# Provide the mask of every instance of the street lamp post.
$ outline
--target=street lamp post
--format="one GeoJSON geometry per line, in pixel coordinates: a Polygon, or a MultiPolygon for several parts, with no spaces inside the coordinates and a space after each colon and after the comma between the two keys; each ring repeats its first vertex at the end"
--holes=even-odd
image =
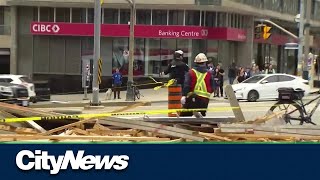
{"type": "Polygon", "coordinates": [[[128,73],[127,92],[126,97],[126,101],[134,101],[134,97],[133,80],[133,71],[134,53],[134,34],[135,18],[136,20],[135,13],[136,15],[135,8],[135,0],[127,0],[130,4],[131,8],[130,23],[130,30],[129,49],[129,60],[128,73]]]}

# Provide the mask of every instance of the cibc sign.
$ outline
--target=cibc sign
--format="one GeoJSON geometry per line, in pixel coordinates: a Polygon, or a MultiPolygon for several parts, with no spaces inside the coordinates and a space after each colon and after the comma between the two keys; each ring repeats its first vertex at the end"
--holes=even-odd
{"type": "Polygon", "coordinates": [[[32,24],[31,28],[31,32],[36,33],[48,33],[52,34],[53,33],[57,33],[61,30],[60,29],[59,25],[55,24],[48,24],[34,23],[36,24],[32,24]]]}

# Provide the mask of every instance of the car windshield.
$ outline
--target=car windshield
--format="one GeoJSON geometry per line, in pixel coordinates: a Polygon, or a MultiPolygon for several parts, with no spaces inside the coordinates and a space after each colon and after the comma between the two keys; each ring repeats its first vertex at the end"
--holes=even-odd
{"type": "Polygon", "coordinates": [[[248,79],[247,79],[241,83],[257,83],[258,82],[266,76],[263,75],[256,75],[258,76],[254,76],[248,79]]]}
{"type": "Polygon", "coordinates": [[[20,77],[19,79],[23,82],[28,83],[32,83],[32,81],[27,77],[20,77]]]}

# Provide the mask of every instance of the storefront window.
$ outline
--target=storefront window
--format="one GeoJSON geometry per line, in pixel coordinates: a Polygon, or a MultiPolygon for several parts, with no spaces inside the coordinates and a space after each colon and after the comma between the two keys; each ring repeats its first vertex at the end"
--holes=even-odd
{"type": "Polygon", "coordinates": [[[45,22],[53,22],[54,20],[54,8],[44,7],[40,7],[40,21],[45,22]]]}
{"type": "Polygon", "coordinates": [[[38,8],[40,7],[34,7],[33,10],[33,21],[38,21],[38,8]]]}
{"type": "Polygon", "coordinates": [[[88,13],[88,23],[94,23],[94,9],[93,8],[89,8],[87,9],[88,13]]]}
{"type": "Polygon", "coordinates": [[[82,8],[72,8],[72,22],[75,23],[85,23],[86,21],[86,9],[82,8]]]}
{"type": "Polygon", "coordinates": [[[133,70],[134,75],[138,76],[143,75],[144,75],[145,53],[145,39],[141,38],[136,38],[135,41],[135,45],[134,62],[133,66],[134,72],[133,70]]]}
{"type": "Polygon", "coordinates": [[[186,20],[185,24],[188,25],[197,25],[197,27],[200,23],[200,11],[186,11],[186,13],[185,17],[186,15],[185,22],[186,20]]]}
{"type": "Polygon", "coordinates": [[[158,76],[161,71],[161,61],[160,56],[161,58],[160,47],[160,39],[146,39],[145,42],[145,49],[146,47],[145,56],[145,75],[149,75],[158,76]]]}
{"type": "Polygon", "coordinates": [[[104,9],[104,23],[107,24],[118,24],[118,9],[104,9]]]}
{"type": "Polygon", "coordinates": [[[212,40],[208,40],[207,43],[207,56],[208,60],[214,64],[215,66],[218,62],[218,41],[212,40]]]}
{"type": "Polygon", "coordinates": [[[151,10],[137,10],[136,13],[136,24],[143,24],[150,25],[151,23],[151,10]]]}
{"type": "Polygon", "coordinates": [[[184,11],[182,10],[170,10],[169,13],[169,25],[183,25],[184,15],[184,11]]]}
{"type": "Polygon", "coordinates": [[[56,22],[70,22],[70,8],[56,8],[56,22]]]}
{"type": "Polygon", "coordinates": [[[119,68],[120,72],[124,75],[127,75],[128,73],[128,69],[129,51],[128,38],[113,38],[113,46],[112,63],[113,71],[117,68],[119,68]]]}
{"type": "Polygon", "coordinates": [[[82,56],[93,56],[94,42],[94,38],[92,37],[83,37],[81,41],[81,52],[82,56]]]}
{"type": "Polygon", "coordinates": [[[177,42],[177,49],[179,49],[183,51],[184,53],[184,59],[183,61],[188,64],[192,64],[190,63],[194,60],[192,60],[192,39],[178,39],[177,42]]]}
{"type": "Polygon", "coordinates": [[[206,12],[206,24],[204,24],[208,27],[216,27],[216,19],[217,13],[215,12],[206,12]]]}
{"type": "Polygon", "coordinates": [[[161,71],[164,71],[165,69],[168,65],[174,58],[173,56],[175,49],[176,51],[177,44],[176,39],[161,39],[161,71]]]}
{"type": "Polygon", "coordinates": [[[129,9],[121,9],[120,12],[120,24],[128,24],[130,21],[130,14],[131,14],[129,9]]]}
{"type": "Polygon", "coordinates": [[[167,25],[167,10],[153,10],[152,13],[152,24],[155,25],[167,25]]]}
{"type": "Polygon", "coordinates": [[[274,68],[277,69],[278,63],[278,46],[276,45],[270,45],[270,63],[273,64],[274,68]]]}
{"type": "Polygon", "coordinates": [[[227,17],[226,13],[220,12],[218,14],[218,19],[217,26],[220,27],[226,27],[227,17]]]}

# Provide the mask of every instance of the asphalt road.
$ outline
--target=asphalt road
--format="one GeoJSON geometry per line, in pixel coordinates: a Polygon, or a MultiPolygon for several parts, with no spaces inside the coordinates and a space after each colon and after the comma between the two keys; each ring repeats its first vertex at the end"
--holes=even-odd
{"type": "MultiPolygon", "coordinates": [[[[275,101],[249,102],[243,101],[239,101],[240,105],[246,120],[249,121],[254,120],[259,117],[265,116],[268,112],[271,106],[272,106],[277,102],[275,101]]],[[[220,98],[221,99],[215,99],[211,100],[209,106],[209,110],[206,117],[225,116],[234,116],[232,109],[230,107],[228,100],[220,98]]],[[[142,111],[148,114],[152,113],[151,117],[167,117],[167,112],[164,112],[167,110],[168,106],[167,102],[158,102],[153,104],[150,106],[140,106],[133,109],[126,110],[125,112],[131,112],[142,111]],[[161,110],[153,115],[152,112],[161,110]]],[[[97,114],[111,112],[123,108],[123,107],[116,106],[114,107],[105,107],[104,109],[90,110],[83,110],[83,108],[56,108],[62,110],[75,110],[82,111],[82,113],[97,114]]],[[[312,119],[315,123],[320,124],[320,108],[318,108],[313,115],[312,119]]],[[[312,95],[304,98],[304,103],[318,96],[312,95]]],[[[121,116],[124,118],[129,118],[127,119],[143,117],[141,115],[135,115],[133,116],[121,116]]],[[[307,111],[309,111],[315,106],[316,102],[315,102],[306,107],[307,111]]],[[[293,113],[294,116],[298,117],[297,113],[293,113]]]]}
{"type": "MultiPolygon", "coordinates": [[[[265,116],[268,112],[271,106],[272,106],[277,102],[275,101],[250,102],[242,101],[244,102],[239,102],[240,106],[247,121],[254,120],[259,117],[265,116]]],[[[234,116],[232,109],[231,110],[230,105],[227,100],[223,101],[219,100],[219,101],[212,100],[209,104],[209,111],[207,115],[208,117],[221,116],[234,116]]],[[[161,102],[159,103],[152,103],[152,106],[140,107],[138,107],[134,109],[128,111],[141,111],[164,110],[168,107],[167,103],[161,102]]],[[[314,122],[320,124],[320,108],[318,108],[315,112],[312,119],[314,122]]],[[[306,107],[307,112],[311,110],[316,104],[316,102],[313,103],[306,107]]],[[[316,97],[317,96],[309,96],[304,98],[304,102],[306,102],[316,97]]],[[[164,117],[168,115],[166,113],[158,114],[158,115],[153,115],[151,116],[164,117]]],[[[292,114],[297,117],[297,113],[292,114]]],[[[288,108],[293,109],[292,105],[288,108]]],[[[283,109],[283,106],[279,107],[283,109]]],[[[277,111],[280,108],[276,108],[277,111]]]]}

